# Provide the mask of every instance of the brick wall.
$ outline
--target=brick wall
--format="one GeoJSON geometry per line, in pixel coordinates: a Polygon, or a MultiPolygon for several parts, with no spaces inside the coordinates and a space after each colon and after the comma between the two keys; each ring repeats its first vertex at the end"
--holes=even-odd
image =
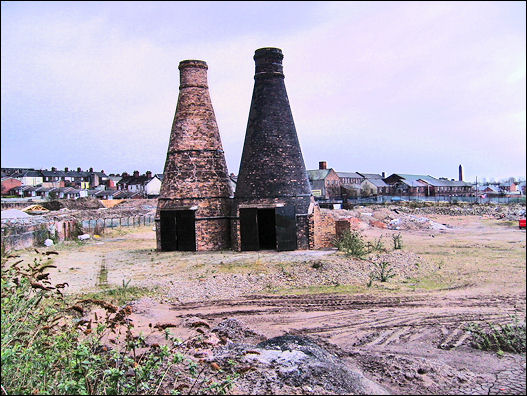
{"type": "Polygon", "coordinates": [[[75,229],[77,220],[67,220],[55,221],[44,221],[36,224],[34,223],[3,223],[1,229],[1,243],[4,248],[8,250],[18,250],[36,246],[43,246],[44,241],[49,238],[56,236],[58,241],[63,241],[74,237],[73,232],[75,229]]]}
{"type": "Polygon", "coordinates": [[[335,223],[335,234],[336,238],[340,238],[345,233],[350,231],[350,222],[346,220],[336,220],[335,223]]]}
{"type": "Polygon", "coordinates": [[[333,243],[332,243],[336,235],[335,220],[330,209],[315,209],[314,218],[314,233],[315,249],[334,247],[333,243]]]}
{"type": "Polygon", "coordinates": [[[4,195],[8,195],[11,189],[22,185],[22,182],[19,180],[11,178],[7,178],[9,179],[2,180],[1,183],[1,194],[4,195]]]}

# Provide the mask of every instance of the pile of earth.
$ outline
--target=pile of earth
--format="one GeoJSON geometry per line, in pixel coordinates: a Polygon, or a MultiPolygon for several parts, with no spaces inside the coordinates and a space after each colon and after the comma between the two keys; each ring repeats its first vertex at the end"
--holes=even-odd
{"type": "Polygon", "coordinates": [[[8,209],[6,210],[2,210],[1,213],[1,218],[4,219],[12,219],[24,218],[28,218],[32,217],[28,214],[18,209],[8,209]]]}
{"type": "Polygon", "coordinates": [[[136,209],[140,210],[151,209],[157,209],[157,199],[126,199],[128,200],[123,200],[113,208],[124,209],[136,209]]]}
{"type": "Polygon", "coordinates": [[[112,219],[150,215],[154,215],[156,210],[157,200],[148,199],[126,200],[110,208],[106,208],[98,199],[92,198],[80,198],[76,200],[64,200],[47,202],[42,205],[51,211],[43,216],[48,217],[54,217],[67,215],[78,220],[107,219],[112,219]]]}
{"type": "MultiPolygon", "coordinates": [[[[189,259],[185,267],[185,274],[189,271],[190,275],[169,279],[153,276],[143,279],[139,285],[149,288],[159,286],[164,290],[167,301],[190,302],[230,298],[255,293],[264,293],[289,292],[296,290],[311,290],[314,286],[320,290],[335,290],[340,286],[349,285],[361,287],[370,281],[370,274],[378,272],[379,263],[387,262],[388,269],[395,275],[394,281],[403,281],[416,276],[419,273],[434,270],[433,263],[418,255],[405,249],[371,253],[363,259],[348,257],[343,252],[325,251],[323,256],[313,255],[313,251],[261,253],[260,258],[266,263],[265,267],[254,264],[248,269],[248,260],[242,255],[226,255],[220,260],[217,255],[207,259],[203,256],[197,264],[194,259],[189,259]]],[[[382,242],[386,248],[390,248],[391,238],[382,237],[382,242]]],[[[367,242],[374,242],[371,238],[367,242]]]]}
{"type": "Polygon", "coordinates": [[[289,335],[283,335],[266,340],[255,345],[240,343],[231,343],[214,352],[214,358],[222,365],[230,361],[247,368],[247,373],[236,382],[237,391],[249,394],[389,394],[384,388],[368,379],[360,372],[349,367],[346,362],[317,343],[311,338],[303,336],[289,335]]]}
{"type": "Polygon", "coordinates": [[[183,326],[196,330],[199,334],[199,340],[191,337],[185,344],[186,354],[199,359],[204,363],[220,369],[225,373],[238,376],[233,393],[240,394],[390,394],[383,387],[366,378],[356,367],[352,367],[335,352],[330,350],[335,347],[309,337],[288,334],[268,339],[250,329],[241,321],[231,318],[226,318],[213,328],[207,321],[197,318],[189,318],[183,326]]]}
{"type": "Polygon", "coordinates": [[[84,198],[79,198],[74,200],[70,199],[54,200],[55,201],[44,202],[40,205],[51,211],[57,211],[61,209],[66,208],[72,210],[79,210],[94,209],[103,208],[104,206],[98,199],[91,197],[84,198]]]}
{"type": "Polygon", "coordinates": [[[526,211],[526,204],[451,204],[445,203],[445,204],[412,208],[409,206],[398,206],[398,210],[405,213],[445,215],[450,216],[465,216],[470,215],[481,216],[485,216],[498,219],[511,220],[517,220],[521,217],[525,217],[526,211]]]}
{"type": "Polygon", "coordinates": [[[396,230],[446,230],[450,227],[446,224],[438,223],[426,217],[420,216],[416,216],[397,207],[388,207],[378,206],[360,207],[360,206],[351,210],[339,209],[334,210],[324,209],[320,209],[324,213],[329,214],[337,220],[347,219],[351,224],[351,228],[357,230],[362,230],[374,227],[396,230]]]}

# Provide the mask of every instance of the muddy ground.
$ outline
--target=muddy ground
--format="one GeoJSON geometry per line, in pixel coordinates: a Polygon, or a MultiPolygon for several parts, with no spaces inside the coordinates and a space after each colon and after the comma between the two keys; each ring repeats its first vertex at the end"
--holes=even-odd
{"type": "MultiPolygon", "coordinates": [[[[160,328],[168,328],[172,334],[185,339],[199,337],[205,341],[190,346],[187,351],[201,361],[216,362],[222,367],[236,364],[244,370],[231,392],[256,394],[363,393],[419,394],[525,394],[525,354],[475,350],[467,325],[477,323],[482,326],[511,323],[516,318],[525,323],[525,299],[526,233],[514,222],[479,216],[452,216],[427,214],[428,218],[446,227],[440,229],[394,230],[371,227],[362,230],[365,240],[374,241],[381,237],[387,252],[371,254],[363,260],[349,258],[335,250],[282,252],[230,252],[196,253],[155,251],[155,232],[149,227],[115,231],[82,244],[71,242],[40,250],[57,250],[54,263],[58,267],[50,274],[53,282],[69,282],[68,293],[107,296],[109,290],[129,291],[135,332],[146,334],[149,343],[163,342],[160,328]],[[385,282],[369,279],[375,269],[371,260],[388,261],[396,276],[385,282]],[[392,235],[402,234],[403,250],[393,250],[392,235]],[[284,334],[298,338],[276,341],[264,341],[284,334]]],[[[22,258],[33,259],[34,251],[22,252],[22,258]]]]}

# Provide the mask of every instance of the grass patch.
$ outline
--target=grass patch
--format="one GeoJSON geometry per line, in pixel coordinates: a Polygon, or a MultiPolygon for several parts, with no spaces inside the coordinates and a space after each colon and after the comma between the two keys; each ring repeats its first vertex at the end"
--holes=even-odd
{"type": "Polygon", "coordinates": [[[117,305],[122,305],[135,300],[145,297],[155,297],[162,294],[162,290],[158,287],[151,288],[135,286],[129,286],[125,287],[121,286],[122,287],[110,288],[104,289],[100,291],[84,293],[79,293],[74,295],[68,296],[68,299],[91,299],[107,301],[117,305]]]}
{"type": "Polygon", "coordinates": [[[226,263],[222,262],[214,264],[214,268],[220,273],[229,273],[227,274],[236,273],[265,273],[269,272],[269,266],[274,264],[265,264],[259,259],[253,261],[232,261],[226,263]]]}
{"type": "Polygon", "coordinates": [[[105,228],[103,234],[105,238],[109,238],[126,235],[138,232],[150,231],[154,232],[152,229],[152,225],[142,225],[140,226],[127,226],[121,227],[105,228]]]}
{"type": "Polygon", "coordinates": [[[508,221],[500,221],[496,224],[503,226],[505,226],[509,227],[514,226],[518,227],[518,223],[519,224],[517,220],[516,221],[510,220],[506,220],[508,221]]]}
{"type": "Polygon", "coordinates": [[[366,288],[361,285],[314,285],[312,286],[293,288],[288,288],[272,289],[269,285],[265,290],[263,290],[272,294],[283,295],[303,295],[326,294],[357,294],[366,292],[366,288]]]}
{"type": "Polygon", "coordinates": [[[432,275],[423,277],[424,278],[409,278],[401,282],[405,285],[411,290],[427,290],[427,291],[448,289],[454,286],[454,285],[447,282],[440,276],[437,273],[432,275]]]}

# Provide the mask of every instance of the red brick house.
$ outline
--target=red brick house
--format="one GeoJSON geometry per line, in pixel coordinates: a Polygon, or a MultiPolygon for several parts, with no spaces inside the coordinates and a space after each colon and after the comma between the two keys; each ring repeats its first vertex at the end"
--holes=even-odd
{"type": "Polygon", "coordinates": [[[319,170],[307,170],[309,180],[313,196],[318,199],[341,199],[341,180],[336,172],[331,168],[327,169],[325,161],[319,162],[319,170]]]}
{"type": "Polygon", "coordinates": [[[20,180],[10,177],[6,177],[1,179],[1,196],[10,195],[10,190],[16,187],[22,186],[22,182],[20,180]]]}

